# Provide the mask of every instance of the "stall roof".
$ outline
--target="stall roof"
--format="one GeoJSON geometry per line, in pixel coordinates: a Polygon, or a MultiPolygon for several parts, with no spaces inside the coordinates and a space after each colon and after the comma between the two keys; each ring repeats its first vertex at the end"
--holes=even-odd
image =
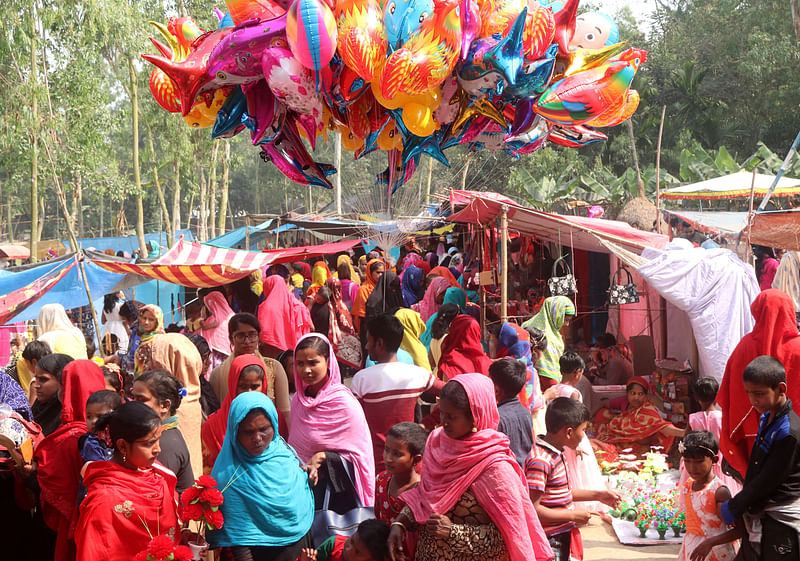
{"type": "Polygon", "coordinates": [[[117,261],[96,260],[96,264],[109,271],[122,274],[135,274],[184,286],[200,288],[218,286],[230,283],[245,277],[252,272],[272,264],[290,262],[345,251],[358,244],[361,240],[350,240],[314,246],[273,250],[266,252],[255,252],[222,248],[191,242],[186,242],[181,239],[177,244],[160,258],[150,263],[124,263],[117,261]]]}
{"type": "Polygon", "coordinates": [[[28,259],[30,256],[30,251],[28,247],[15,244],[0,244],[0,258],[19,259],[28,259]]]}
{"type": "Polygon", "coordinates": [[[751,243],[789,250],[800,251],[800,209],[782,211],[762,212],[754,213],[750,236],[751,243]]]}
{"type": "Polygon", "coordinates": [[[748,212],[706,211],[702,211],[666,210],[669,214],[674,215],[682,219],[695,228],[713,234],[738,235],[747,225],[748,212]]]}
{"type": "MultiPolygon", "coordinates": [[[[81,238],[77,239],[78,245],[84,249],[93,249],[96,251],[103,252],[110,249],[114,251],[123,251],[132,254],[134,251],[139,249],[139,243],[136,235],[129,236],[86,238],[81,238]]],[[[166,232],[160,232],[144,234],[146,242],[155,241],[162,249],[167,247],[168,243],[166,232]]],[[[183,229],[177,231],[177,236],[189,241],[194,239],[192,231],[188,229],[183,229]]],[[[67,240],[62,242],[67,249],[71,248],[71,242],[67,240]]],[[[70,250],[75,251],[76,247],[70,250]]]]}
{"type": "Polygon", "coordinates": [[[646,247],[662,248],[668,242],[668,237],[661,234],[639,230],[623,222],[594,218],[553,214],[524,207],[511,202],[502,202],[493,198],[484,197],[482,193],[473,193],[471,201],[460,211],[450,216],[447,220],[484,225],[499,217],[503,206],[508,206],[508,221],[510,230],[535,236],[541,240],[571,246],[582,250],[609,253],[609,249],[601,243],[600,239],[611,241],[626,249],[639,253],[646,247]]]}
{"type": "MultiPolygon", "coordinates": [[[[728,175],[661,191],[660,198],[668,200],[711,200],[727,198],[749,198],[753,177],[753,173],[743,170],[728,175]]],[[[771,197],[784,197],[796,195],[800,195],[800,179],[783,176],[779,181],[771,197]]],[[[756,173],[755,178],[755,184],[754,196],[759,200],[765,196],[775,179],[775,175],[761,174],[756,173]]]]}

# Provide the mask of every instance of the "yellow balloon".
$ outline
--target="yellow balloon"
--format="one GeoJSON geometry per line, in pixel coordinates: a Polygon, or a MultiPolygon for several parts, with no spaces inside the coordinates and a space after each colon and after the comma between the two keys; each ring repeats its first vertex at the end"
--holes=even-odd
{"type": "Polygon", "coordinates": [[[397,109],[402,107],[410,100],[409,96],[401,94],[396,95],[394,98],[390,99],[385,98],[381,93],[379,80],[375,80],[369,84],[376,100],[379,104],[388,109],[397,109]]]}
{"type": "Polygon", "coordinates": [[[410,132],[417,136],[423,137],[431,135],[438,127],[433,115],[431,108],[421,104],[412,102],[405,105],[402,112],[402,116],[403,122],[410,132]]]}
{"type": "Polygon", "coordinates": [[[396,147],[396,139],[400,136],[394,124],[390,121],[382,131],[377,140],[377,144],[380,149],[388,151],[396,147]]]}
{"type": "Polygon", "coordinates": [[[199,103],[185,116],[183,118],[187,125],[193,128],[207,128],[214,124],[216,119],[216,114],[212,117],[206,117],[198,107],[205,104],[199,103]]]}
{"type": "Polygon", "coordinates": [[[217,113],[221,108],[227,97],[222,88],[216,90],[210,105],[206,105],[206,103],[202,101],[198,103],[196,107],[200,110],[204,117],[212,119],[213,123],[216,119],[217,113]]]}
{"type": "Polygon", "coordinates": [[[364,145],[364,140],[359,138],[352,134],[348,127],[340,126],[337,127],[342,137],[342,146],[345,150],[352,151],[358,150],[360,148],[364,145]]]}

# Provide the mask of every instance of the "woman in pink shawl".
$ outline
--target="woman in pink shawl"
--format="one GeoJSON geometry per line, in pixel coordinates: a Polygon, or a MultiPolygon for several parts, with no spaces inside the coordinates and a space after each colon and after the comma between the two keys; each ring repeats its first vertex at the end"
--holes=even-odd
{"type": "Polygon", "coordinates": [[[493,384],[484,374],[462,374],[447,383],[441,391],[440,406],[442,425],[431,433],[426,444],[420,484],[399,496],[407,504],[392,526],[389,539],[390,555],[393,561],[405,559],[402,547],[404,532],[419,529],[415,560],[444,561],[457,558],[466,561],[544,561],[552,558],[553,554],[529,497],[524,473],[509,448],[509,438],[496,431],[499,420],[493,384]]]}
{"type": "Polygon", "coordinates": [[[265,299],[258,307],[258,318],[261,325],[260,339],[263,344],[261,353],[270,358],[277,358],[282,352],[294,348],[300,338],[313,330],[313,325],[308,308],[293,296],[284,278],[279,275],[272,275],[264,279],[263,288],[265,299]]]}
{"type": "Polygon", "coordinates": [[[212,351],[212,369],[223,362],[231,353],[231,345],[228,330],[228,322],[234,314],[223,293],[215,290],[206,294],[203,298],[203,302],[210,315],[201,322],[201,334],[207,341],[212,351]]]}
{"type": "Polygon", "coordinates": [[[412,309],[418,312],[425,323],[433,315],[437,312],[443,301],[445,292],[450,286],[449,281],[443,277],[438,276],[434,276],[425,292],[422,300],[417,303],[412,305],[412,309]]]}
{"type": "Polygon", "coordinates": [[[292,399],[289,444],[294,448],[301,460],[309,464],[311,482],[316,482],[316,470],[325,462],[325,452],[334,452],[352,466],[353,480],[362,505],[367,506],[374,504],[374,487],[375,477],[371,435],[361,405],[346,386],[342,384],[338,363],[327,338],[320,334],[314,333],[302,337],[295,348],[294,355],[295,362],[294,375],[296,391],[292,399]]]}

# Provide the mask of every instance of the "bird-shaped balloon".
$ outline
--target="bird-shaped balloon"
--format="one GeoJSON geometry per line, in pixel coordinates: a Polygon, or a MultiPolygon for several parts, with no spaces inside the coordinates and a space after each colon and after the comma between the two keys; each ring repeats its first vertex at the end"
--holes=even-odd
{"type": "Polygon", "coordinates": [[[385,59],[388,46],[383,14],[379,0],[338,0],[335,6],[334,15],[337,23],[338,33],[337,40],[338,52],[345,64],[365,80],[372,81],[385,59]]]}
{"type": "Polygon", "coordinates": [[[427,93],[434,87],[440,85],[453,70],[461,50],[461,24],[458,10],[459,0],[435,0],[432,14],[423,21],[419,28],[402,47],[391,54],[386,62],[381,75],[380,90],[384,98],[392,99],[398,94],[415,95],[427,93]]]}
{"type": "Polygon", "coordinates": [[[534,111],[554,123],[573,126],[585,123],[600,116],[621,99],[624,99],[637,70],[628,61],[616,61],[562,79],[551,86],[544,92],[534,106],[534,111]]]}

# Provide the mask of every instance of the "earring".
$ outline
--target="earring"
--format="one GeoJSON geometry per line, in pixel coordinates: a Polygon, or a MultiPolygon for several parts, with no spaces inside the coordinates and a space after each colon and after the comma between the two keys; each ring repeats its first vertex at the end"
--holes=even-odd
{"type": "Polygon", "coordinates": [[[474,433],[478,432],[478,429],[475,427],[474,426],[471,430],[472,433],[474,433]]]}

